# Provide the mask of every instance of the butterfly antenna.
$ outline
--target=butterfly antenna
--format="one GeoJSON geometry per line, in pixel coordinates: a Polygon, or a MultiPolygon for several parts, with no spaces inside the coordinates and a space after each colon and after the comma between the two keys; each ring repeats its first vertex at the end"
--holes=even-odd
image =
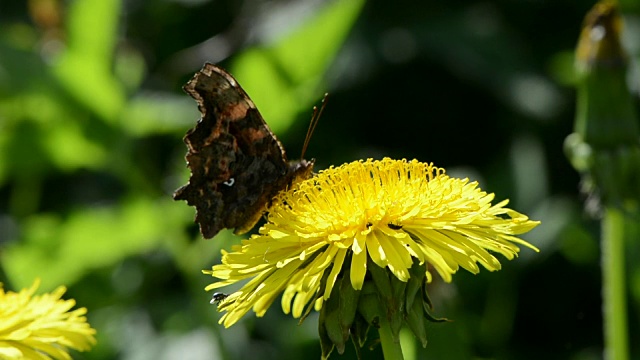
{"type": "Polygon", "coordinates": [[[301,154],[301,159],[304,157],[312,136],[318,123],[321,116],[326,106],[327,101],[328,97],[328,93],[325,93],[319,110],[317,106],[313,106],[313,112],[303,146],[301,154]]]}

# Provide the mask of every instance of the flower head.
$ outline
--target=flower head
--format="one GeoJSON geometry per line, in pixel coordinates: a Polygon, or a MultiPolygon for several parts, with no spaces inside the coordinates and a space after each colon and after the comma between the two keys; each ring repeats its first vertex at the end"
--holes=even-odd
{"type": "Polygon", "coordinates": [[[33,296],[39,285],[39,279],[29,288],[22,290],[18,293],[12,292],[5,292],[0,285],[0,358],[5,359],[72,359],[68,353],[68,347],[81,351],[89,350],[96,341],[94,337],[96,331],[87,323],[85,307],[69,311],[75,304],[74,300],[61,300],[66,290],[62,285],[51,293],[33,296]]]}
{"type": "Polygon", "coordinates": [[[479,272],[479,264],[492,271],[500,269],[500,263],[493,253],[500,253],[508,259],[516,257],[520,244],[538,251],[531,245],[515,236],[527,232],[540,223],[506,207],[507,200],[491,205],[494,195],[481,191],[476,182],[448,177],[444,170],[424,162],[386,159],[359,161],[321,171],[316,177],[300,182],[278,196],[269,211],[267,222],[256,235],[233,248],[233,252],[223,252],[222,264],[204,272],[222,280],[208,286],[207,290],[223,287],[246,279],[250,279],[241,289],[220,302],[219,309],[226,312],[220,321],[228,328],[252,308],[261,317],[281,292],[283,311],[299,318],[305,314],[305,308],[311,301],[319,311],[330,296],[338,278],[347,272],[352,289],[361,290],[371,266],[387,269],[400,282],[408,282],[415,262],[422,266],[426,282],[432,281],[432,274],[425,265],[429,264],[445,281],[450,282],[454,273],[461,267],[473,273],[479,272]]]}

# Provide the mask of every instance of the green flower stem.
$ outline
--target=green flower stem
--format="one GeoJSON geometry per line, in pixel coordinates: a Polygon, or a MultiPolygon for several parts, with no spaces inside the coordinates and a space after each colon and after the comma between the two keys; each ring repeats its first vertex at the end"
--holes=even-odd
{"type": "Polygon", "coordinates": [[[627,326],[627,314],[625,270],[625,248],[624,244],[625,230],[625,216],[621,210],[608,206],[605,211],[602,223],[602,261],[603,283],[603,297],[605,344],[605,359],[629,360],[629,353],[627,326]]]}
{"type": "Polygon", "coordinates": [[[390,324],[386,319],[381,319],[384,317],[381,317],[379,330],[378,329],[383,352],[384,358],[386,360],[403,360],[403,355],[401,346],[399,341],[394,340],[390,324]]]}
{"type": "Polygon", "coordinates": [[[637,183],[640,172],[640,131],[634,105],[634,99],[627,86],[626,80],[628,57],[621,44],[622,20],[615,1],[603,0],[595,4],[586,17],[576,50],[576,67],[579,79],[575,132],[565,142],[568,155],[576,169],[582,173],[584,188],[592,198],[598,198],[604,214],[602,222],[602,282],[605,352],[605,359],[628,360],[629,356],[625,270],[625,241],[629,241],[626,226],[629,218],[622,208],[632,203],[637,203],[640,196],[637,183]]]}

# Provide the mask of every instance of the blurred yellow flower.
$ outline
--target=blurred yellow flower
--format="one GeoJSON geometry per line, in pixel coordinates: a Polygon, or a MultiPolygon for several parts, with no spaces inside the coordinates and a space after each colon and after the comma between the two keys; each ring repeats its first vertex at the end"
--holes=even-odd
{"type": "Polygon", "coordinates": [[[389,270],[400,281],[407,282],[415,259],[426,270],[426,282],[432,281],[432,275],[424,264],[429,264],[445,281],[450,282],[454,273],[461,267],[473,273],[479,272],[478,263],[490,271],[499,270],[502,266],[492,252],[513,260],[522,245],[538,251],[535,247],[515,236],[527,232],[540,223],[506,207],[508,200],[491,205],[494,195],[481,191],[476,182],[448,177],[443,170],[425,162],[386,159],[359,161],[321,171],[317,176],[299,183],[277,197],[269,211],[267,222],[256,235],[233,248],[233,252],[223,252],[222,264],[203,272],[222,280],[206,286],[208,291],[251,278],[242,288],[219,302],[218,309],[226,312],[220,321],[226,327],[231,326],[251,309],[261,317],[281,292],[283,310],[297,318],[304,314],[306,305],[312,301],[318,311],[330,295],[343,266],[348,266],[351,285],[357,290],[362,289],[368,269],[367,263],[389,270]]]}
{"type": "Polygon", "coordinates": [[[68,348],[84,351],[89,350],[96,342],[94,335],[96,331],[88,324],[85,316],[87,308],[81,308],[69,311],[75,304],[75,300],[61,300],[62,295],[66,292],[66,288],[60,285],[54,292],[33,296],[41,281],[36,280],[30,288],[22,290],[18,293],[12,292],[5,292],[0,283],[0,358],[5,359],[72,359],[68,353],[68,348]]]}

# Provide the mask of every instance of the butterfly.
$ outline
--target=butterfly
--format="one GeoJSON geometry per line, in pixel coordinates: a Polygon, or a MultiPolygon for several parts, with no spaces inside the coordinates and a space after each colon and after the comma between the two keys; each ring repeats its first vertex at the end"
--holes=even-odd
{"type": "MultiPolygon", "coordinates": [[[[173,196],[174,200],[186,200],[188,204],[196,208],[196,220],[203,236],[208,239],[213,237],[224,228],[234,229],[235,234],[245,233],[252,229],[265,212],[276,195],[298,181],[311,177],[314,163],[308,160],[288,161],[284,148],[269,128],[253,102],[230,73],[215,65],[208,63],[182,88],[196,100],[201,116],[195,127],[186,133],[184,141],[188,148],[186,159],[191,175],[188,183],[176,190],[173,196]]],[[[305,147],[310,136],[308,132],[305,147]]]]}

